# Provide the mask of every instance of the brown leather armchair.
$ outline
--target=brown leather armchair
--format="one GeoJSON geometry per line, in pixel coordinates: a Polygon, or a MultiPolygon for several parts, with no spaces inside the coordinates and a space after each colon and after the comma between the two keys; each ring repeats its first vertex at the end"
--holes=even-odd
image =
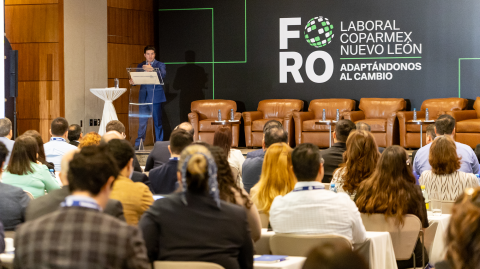
{"type": "Polygon", "coordinates": [[[480,144],[480,97],[477,97],[475,102],[473,106],[474,110],[452,111],[446,113],[450,115],[455,118],[456,122],[455,137],[455,141],[466,144],[473,148],[475,148],[477,144],[480,144]]]}
{"type": "MultiPolygon", "coordinates": [[[[295,141],[297,145],[303,143],[311,143],[323,148],[329,147],[329,126],[325,125],[316,125],[315,123],[322,119],[323,108],[325,109],[326,119],[329,120],[336,120],[336,110],[339,109],[341,120],[343,112],[353,111],[355,107],[355,101],[350,99],[317,99],[311,101],[309,105],[308,112],[294,112],[293,116],[295,124],[295,141]]],[[[334,126],[332,126],[332,134],[334,130],[334,126]]]]}
{"type": "Polygon", "coordinates": [[[362,122],[370,125],[372,133],[376,140],[377,145],[380,147],[387,147],[398,143],[398,123],[396,113],[405,109],[406,103],[403,98],[361,98],[359,107],[361,111],[344,112],[344,119],[350,119],[353,123],[362,122]]]}
{"type": "Polygon", "coordinates": [[[288,141],[290,146],[294,146],[294,136],[293,112],[303,110],[303,101],[294,99],[271,99],[269,100],[263,100],[259,102],[257,111],[247,112],[243,112],[244,125],[246,145],[248,147],[261,147],[263,138],[263,128],[266,122],[270,120],[277,120],[283,124],[284,130],[288,132],[288,141]]]}
{"type": "MultiPolygon", "coordinates": [[[[218,119],[218,110],[221,110],[222,120],[226,120],[230,119],[230,112],[232,108],[234,111],[234,119],[241,121],[241,113],[236,112],[237,107],[235,101],[216,99],[214,100],[199,100],[191,103],[191,113],[188,114],[188,118],[194,129],[194,141],[200,140],[213,145],[214,132],[222,125],[212,125],[210,124],[218,119]]],[[[239,124],[232,124],[232,147],[238,147],[239,139],[239,124]]]]}
{"type": "MultiPolygon", "coordinates": [[[[442,114],[444,114],[448,111],[460,111],[466,108],[467,104],[467,100],[463,98],[457,98],[446,98],[430,99],[426,100],[422,103],[421,108],[417,113],[417,120],[425,120],[425,112],[427,107],[429,110],[429,120],[435,120],[442,114]]],[[[420,125],[405,124],[412,121],[414,112],[412,111],[402,111],[396,113],[399,121],[400,137],[400,145],[405,148],[420,148],[420,125]]],[[[423,143],[425,142],[427,125],[423,125],[422,129],[423,135],[423,143]]]]}

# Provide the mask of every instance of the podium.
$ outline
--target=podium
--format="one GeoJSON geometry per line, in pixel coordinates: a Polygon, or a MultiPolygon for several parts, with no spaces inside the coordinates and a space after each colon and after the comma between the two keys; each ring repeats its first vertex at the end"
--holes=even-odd
{"type": "Polygon", "coordinates": [[[152,117],[155,88],[165,84],[164,83],[159,68],[152,68],[144,70],[143,68],[127,68],[130,78],[134,81],[130,88],[129,101],[129,127],[130,141],[135,141],[135,148],[140,151],[144,151],[145,141],[147,134],[152,136],[154,141],[154,134],[153,117],[152,117]]]}

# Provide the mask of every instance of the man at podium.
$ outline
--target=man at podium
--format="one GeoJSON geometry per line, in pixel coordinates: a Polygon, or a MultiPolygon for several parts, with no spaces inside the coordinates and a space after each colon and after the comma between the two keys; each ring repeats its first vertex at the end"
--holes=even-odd
{"type": "MultiPolygon", "coordinates": [[[[141,85],[139,93],[139,103],[152,103],[152,106],[147,105],[139,106],[139,113],[142,115],[148,115],[151,109],[154,124],[155,136],[155,141],[163,141],[162,114],[162,103],[166,101],[163,85],[141,85]]],[[[141,68],[147,72],[151,71],[155,68],[158,68],[163,79],[166,74],[166,67],[164,63],[155,60],[155,48],[152,46],[146,46],[144,49],[144,55],[146,60],[138,65],[137,68],[141,68]]],[[[148,117],[139,117],[139,121],[138,136],[135,141],[135,148],[138,149],[140,142],[140,140],[145,141],[148,117]]],[[[132,79],[130,79],[130,84],[134,84],[132,79]]]]}

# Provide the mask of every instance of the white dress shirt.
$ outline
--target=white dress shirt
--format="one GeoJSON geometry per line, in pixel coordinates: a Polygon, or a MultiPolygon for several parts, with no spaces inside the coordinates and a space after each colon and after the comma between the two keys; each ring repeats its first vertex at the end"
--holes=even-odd
{"type": "Polygon", "coordinates": [[[9,139],[5,137],[0,137],[0,142],[4,143],[9,152],[7,156],[6,157],[5,161],[4,166],[6,166],[8,165],[12,150],[15,142],[14,141],[9,139]]]}
{"type": "Polygon", "coordinates": [[[76,150],[78,148],[66,142],[66,140],[60,137],[52,137],[49,142],[45,143],[44,145],[44,149],[46,157],[47,162],[52,162],[55,166],[55,171],[60,173],[61,169],[61,160],[64,154],[72,150],[76,150]]]}
{"type": "Polygon", "coordinates": [[[289,193],[284,196],[277,196],[273,202],[270,211],[270,223],[273,229],[277,233],[318,234],[335,234],[345,236],[353,243],[363,243],[366,239],[366,231],[362,221],[357,207],[350,197],[344,193],[336,193],[323,189],[323,183],[314,181],[296,183],[294,191],[289,193]],[[310,190],[301,190],[306,187],[310,187],[310,190]],[[312,189],[314,187],[321,189],[312,189]]]}

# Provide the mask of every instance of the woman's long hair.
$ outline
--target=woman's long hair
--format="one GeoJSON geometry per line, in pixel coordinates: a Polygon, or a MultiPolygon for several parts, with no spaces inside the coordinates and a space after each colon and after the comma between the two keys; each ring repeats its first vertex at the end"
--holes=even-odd
{"type": "Polygon", "coordinates": [[[478,254],[480,251],[480,194],[479,196],[480,187],[473,189],[469,188],[457,199],[452,209],[452,213],[446,236],[446,258],[452,267],[454,269],[462,269],[466,268],[473,269],[480,269],[480,257],[478,254]]]}
{"type": "Polygon", "coordinates": [[[46,161],[46,157],[43,145],[44,145],[43,139],[42,138],[39,132],[35,130],[29,130],[25,132],[24,131],[23,135],[30,136],[34,138],[37,142],[38,146],[38,161],[46,165],[50,168],[52,168],[48,165],[51,165],[46,161]]]}
{"type": "Polygon", "coordinates": [[[244,207],[249,208],[253,205],[249,197],[243,194],[242,189],[237,185],[233,176],[232,171],[228,162],[227,157],[223,149],[217,146],[212,146],[210,150],[217,165],[217,176],[218,186],[220,193],[220,199],[231,203],[235,203],[235,195],[231,188],[236,190],[241,196],[245,202],[244,207]]]}
{"type": "Polygon", "coordinates": [[[213,146],[217,146],[223,149],[228,159],[232,142],[232,131],[227,127],[221,127],[216,130],[214,136],[213,146]]]}
{"type": "Polygon", "coordinates": [[[296,183],[296,179],[290,166],[292,165],[291,158],[292,149],[287,144],[282,142],[273,144],[268,148],[265,154],[261,175],[258,183],[254,187],[258,187],[258,191],[252,198],[252,200],[256,201],[259,207],[258,209],[263,211],[264,213],[268,213],[274,198],[280,195],[284,195],[292,191],[296,183]]]}
{"type": "Polygon", "coordinates": [[[371,176],[375,169],[380,155],[375,139],[371,133],[367,131],[353,131],[349,136],[346,143],[346,150],[343,155],[344,163],[339,166],[345,170],[342,175],[343,181],[343,189],[348,193],[353,193],[357,189],[361,182],[371,176]]]}
{"type": "Polygon", "coordinates": [[[458,170],[461,166],[461,157],[458,156],[456,149],[456,145],[453,139],[449,136],[438,136],[433,142],[430,148],[429,155],[429,162],[432,168],[432,173],[439,175],[451,174],[458,170]]]}
{"type": "Polygon", "coordinates": [[[388,217],[395,217],[397,224],[403,225],[404,221],[403,216],[407,213],[410,203],[408,202],[413,200],[412,195],[415,191],[415,179],[411,167],[408,162],[407,152],[401,146],[390,146],[382,153],[376,169],[372,176],[360,184],[357,191],[356,204],[360,212],[369,214],[378,213],[384,214],[388,217]]]}
{"type": "Polygon", "coordinates": [[[37,161],[38,147],[37,141],[34,137],[25,135],[21,135],[15,139],[15,143],[13,147],[9,163],[6,170],[11,174],[22,175],[26,175],[34,172],[32,166],[32,162],[34,163],[37,161]]]}

